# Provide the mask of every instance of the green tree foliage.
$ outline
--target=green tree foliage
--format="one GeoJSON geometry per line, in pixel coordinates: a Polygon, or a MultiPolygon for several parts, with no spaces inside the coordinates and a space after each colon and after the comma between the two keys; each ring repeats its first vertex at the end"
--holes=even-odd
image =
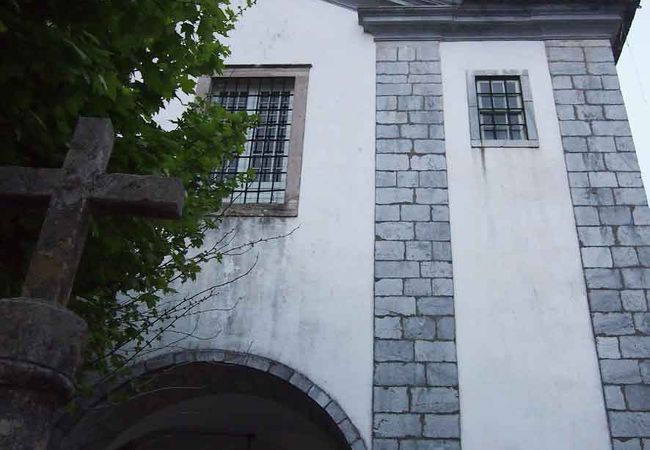
{"type": "MultiPolygon", "coordinates": [[[[105,369],[124,363],[120,350],[125,346],[143,348],[152,332],[171,318],[169,309],[161,308],[162,299],[175,295],[174,286],[196,277],[202,262],[221,257],[218,250],[201,250],[206,232],[216,227],[218,222],[206,218],[206,213],[220,209],[221,201],[241,179],[220,182],[209,174],[242,150],[246,132],[252,120],[243,113],[234,114],[204,102],[192,103],[172,131],[164,131],[153,119],[167,101],[174,99],[177,92],[192,94],[197,76],[219,72],[229,49],[219,41],[229,33],[240,13],[225,0],[7,0],[0,2],[0,88],[3,100],[0,110],[0,164],[60,168],[78,116],[111,117],[117,136],[109,171],[146,174],[162,174],[181,178],[188,194],[182,221],[176,222],[125,217],[94,217],[69,306],[87,320],[90,330],[87,364],[105,369]]],[[[4,209],[0,215],[0,296],[17,296],[42,219],[42,213],[4,209]]]]}

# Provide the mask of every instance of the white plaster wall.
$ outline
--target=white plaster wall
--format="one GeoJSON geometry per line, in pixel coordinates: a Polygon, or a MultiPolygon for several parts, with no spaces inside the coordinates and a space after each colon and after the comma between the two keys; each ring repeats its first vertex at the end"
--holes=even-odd
{"type": "Polygon", "coordinates": [[[464,450],[610,450],[604,406],[562,148],[543,42],[445,43],[441,46],[448,167],[460,386],[462,441],[464,450]],[[466,80],[466,70],[497,70],[526,68],[530,73],[540,144],[539,149],[474,149],[470,148],[466,80]]]}
{"type": "MultiPolygon", "coordinates": [[[[186,292],[193,292],[243,273],[258,256],[258,262],[251,274],[221,292],[215,301],[207,303],[202,309],[233,307],[232,311],[211,311],[184,321],[181,328],[199,336],[179,342],[180,347],[223,348],[254,353],[279,361],[306,375],[338,401],[369,443],[371,426],[373,307],[375,52],[374,41],[358,26],[355,12],[318,0],[260,0],[256,6],[246,12],[228,42],[232,52],[227,64],[312,64],[309,81],[299,211],[298,218],[243,218],[226,220],[211,242],[222,236],[225,230],[236,228],[235,244],[284,234],[300,226],[290,237],[259,245],[243,257],[227,258],[223,264],[214,263],[204,269],[196,283],[185,287],[186,292]]],[[[165,338],[167,343],[182,336],[172,332],[165,338]]],[[[172,108],[162,116],[169,117],[175,114],[172,108]]]]}

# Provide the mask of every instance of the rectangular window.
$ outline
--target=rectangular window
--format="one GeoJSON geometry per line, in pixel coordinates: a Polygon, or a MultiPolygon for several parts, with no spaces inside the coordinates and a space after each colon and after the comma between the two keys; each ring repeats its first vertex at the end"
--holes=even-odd
{"type": "Polygon", "coordinates": [[[220,178],[227,178],[239,173],[247,173],[250,169],[254,174],[254,180],[236,189],[229,200],[235,204],[284,203],[290,141],[291,115],[293,108],[293,78],[214,78],[211,95],[212,99],[231,111],[244,111],[257,116],[259,121],[256,127],[249,131],[244,153],[223,166],[216,174],[220,178]]]}
{"type": "Polygon", "coordinates": [[[215,176],[221,179],[228,179],[238,174],[253,173],[252,181],[238,187],[225,202],[229,204],[227,213],[233,215],[262,216],[297,216],[306,107],[306,101],[309,66],[229,66],[221,76],[204,77],[199,80],[197,94],[207,96],[231,112],[241,111],[257,116],[258,122],[248,133],[243,153],[214,172],[215,176]]]}
{"type": "Polygon", "coordinates": [[[483,71],[468,73],[468,90],[471,139],[473,147],[537,147],[538,143],[530,85],[527,71],[483,71]]]}
{"type": "Polygon", "coordinates": [[[526,125],[526,120],[520,81],[519,77],[476,77],[476,85],[481,139],[486,140],[528,140],[526,125]]]}

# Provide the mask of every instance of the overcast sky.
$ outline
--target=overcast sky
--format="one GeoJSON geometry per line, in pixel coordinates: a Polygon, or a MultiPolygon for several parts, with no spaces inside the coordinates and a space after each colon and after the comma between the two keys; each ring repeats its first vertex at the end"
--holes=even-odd
{"type": "Polygon", "coordinates": [[[650,0],[642,0],[642,8],[638,11],[618,65],[618,69],[621,82],[621,86],[626,103],[642,174],[646,191],[650,193],[650,57],[650,0]]]}

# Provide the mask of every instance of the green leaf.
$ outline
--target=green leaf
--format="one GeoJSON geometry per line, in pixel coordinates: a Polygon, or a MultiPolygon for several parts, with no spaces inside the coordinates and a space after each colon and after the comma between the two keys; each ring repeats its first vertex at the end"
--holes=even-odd
{"type": "Polygon", "coordinates": [[[69,39],[65,38],[62,40],[75,50],[80,57],[84,60],[88,60],[89,59],[87,55],[72,41],[69,39]]]}
{"type": "Polygon", "coordinates": [[[104,78],[101,74],[98,74],[97,77],[105,91],[108,91],[108,87],[104,78]]]}

